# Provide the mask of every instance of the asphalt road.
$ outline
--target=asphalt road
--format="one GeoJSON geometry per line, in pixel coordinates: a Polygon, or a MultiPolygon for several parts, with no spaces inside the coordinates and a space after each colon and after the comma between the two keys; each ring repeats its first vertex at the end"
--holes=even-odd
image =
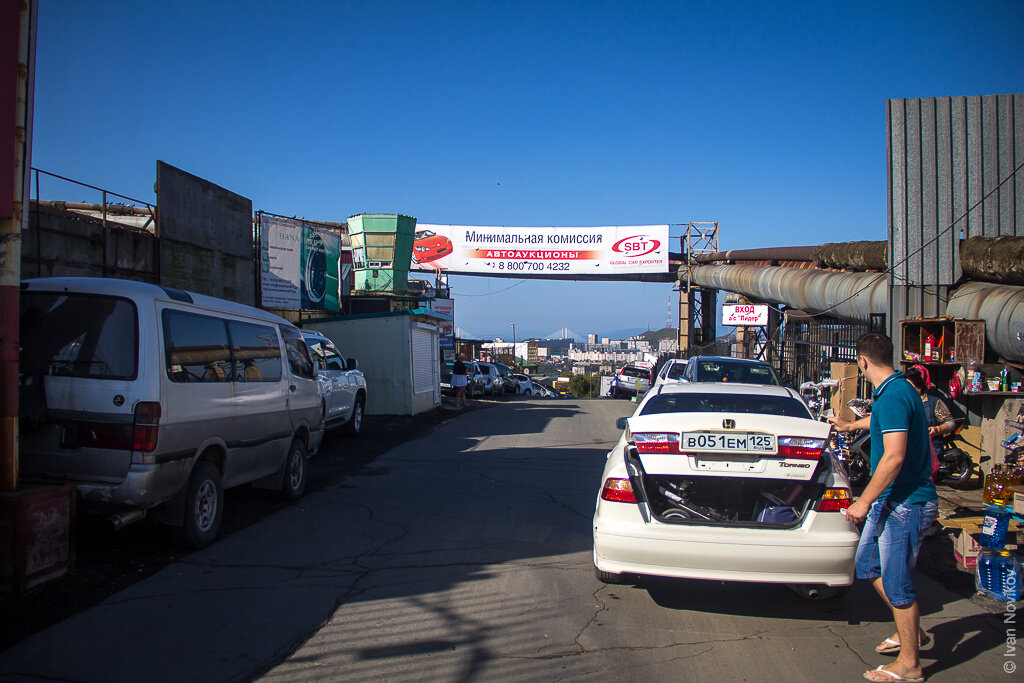
{"type": "MultiPolygon", "coordinates": [[[[871,649],[892,630],[885,611],[868,586],[857,584],[845,598],[811,603],[781,586],[654,580],[635,586],[604,586],[592,574],[590,521],[605,454],[617,437],[614,418],[631,413],[632,404],[620,400],[535,400],[505,402],[458,415],[425,437],[380,456],[365,475],[319,491],[128,588],[99,605],[19,643],[0,656],[0,677],[7,680],[48,678],[79,681],[284,680],[590,680],[785,681],[858,680],[865,669],[886,661],[871,649]]],[[[1003,668],[1021,658],[1007,657],[1005,615],[994,615],[921,576],[923,621],[937,641],[924,660],[930,681],[1014,680],[1003,668]]]]}

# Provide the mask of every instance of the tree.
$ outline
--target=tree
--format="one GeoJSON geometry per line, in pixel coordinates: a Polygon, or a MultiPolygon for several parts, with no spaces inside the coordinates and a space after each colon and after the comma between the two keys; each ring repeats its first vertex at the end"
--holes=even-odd
{"type": "Polygon", "coordinates": [[[590,375],[583,374],[579,375],[573,375],[570,380],[569,389],[572,394],[577,397],[592,397],[596,396],[600,385],[600,379],[595,375],[590,375]]]}

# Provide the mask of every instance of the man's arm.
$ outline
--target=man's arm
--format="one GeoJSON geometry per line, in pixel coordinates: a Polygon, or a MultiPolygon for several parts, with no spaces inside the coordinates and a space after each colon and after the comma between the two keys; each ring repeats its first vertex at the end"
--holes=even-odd
{"type": "Polygon", "coordinates": [[[869,482],[858,500],[847,509],[846,516],[848,520],[858,523],[865,519],[871,505],[895,479],[899,472],[906,455],[907,437],[907,431],[883,433],[884,452],[869,482]]]}
{"type": "Polygon", "coordinates": [[[855,421],[849,421],[841,417],[830,417],[826,420],[835,427],[838,432],[845,432],[865,430],[870,429],[870,414],[855,421]]]}

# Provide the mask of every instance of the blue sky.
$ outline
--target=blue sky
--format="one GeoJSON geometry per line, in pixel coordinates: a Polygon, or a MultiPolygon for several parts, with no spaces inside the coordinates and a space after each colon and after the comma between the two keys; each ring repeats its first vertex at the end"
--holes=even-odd
{"type": "MultiPolygon", "coordinates": [[[[152,202],[156,161],[163,160],[253,199],[255,210],[337,221],[360,212],[404,212],[427,224],[596,226],[719,221],[722,250],[886,238],[885,100],[891,98],[1024,92],[1024,2],[663,2],[94,2],[39,1],[33,166],[152,202]]],[[[564,326],[581,333],[664,326],[671,285],[452,278],[457,324],[466,331],[486,335],[541,335],[564,326]]],[[[83,198],[44,182],[42,194],[71,201],[83,198]]]]}

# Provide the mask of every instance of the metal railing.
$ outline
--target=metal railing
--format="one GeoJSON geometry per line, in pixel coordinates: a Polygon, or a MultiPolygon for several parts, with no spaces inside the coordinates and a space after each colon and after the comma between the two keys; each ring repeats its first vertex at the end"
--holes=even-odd
{"type": "MultiPolygon", "coordinates": [[[[41,174],[93,190],[101,193],[102,197],[100,213],[103,227],[107,227],[108,216],[123,215],[148,215],[146,222],[141,226],[131,226],[157,234],[156,211],[156,204],[137,199],[37,168],[31,167],[34,175],[36,193],[35,198],[38,207],[40,200],[40,174],[41,174]],[[112,204],[108,201],[108,197],[114,197],[131,202],[133,206],[126,207],[120,204],[112,204]],[[131,210],[140,206],[145,207],[143,214],[138,214],[131,210]]],[[[78,203],[60,202],[63,206],[73,211],[82,211],[87,210],[88,204],[78,203]]],[[[119,227],[125,223],[118,223],[119,227]]]]}

